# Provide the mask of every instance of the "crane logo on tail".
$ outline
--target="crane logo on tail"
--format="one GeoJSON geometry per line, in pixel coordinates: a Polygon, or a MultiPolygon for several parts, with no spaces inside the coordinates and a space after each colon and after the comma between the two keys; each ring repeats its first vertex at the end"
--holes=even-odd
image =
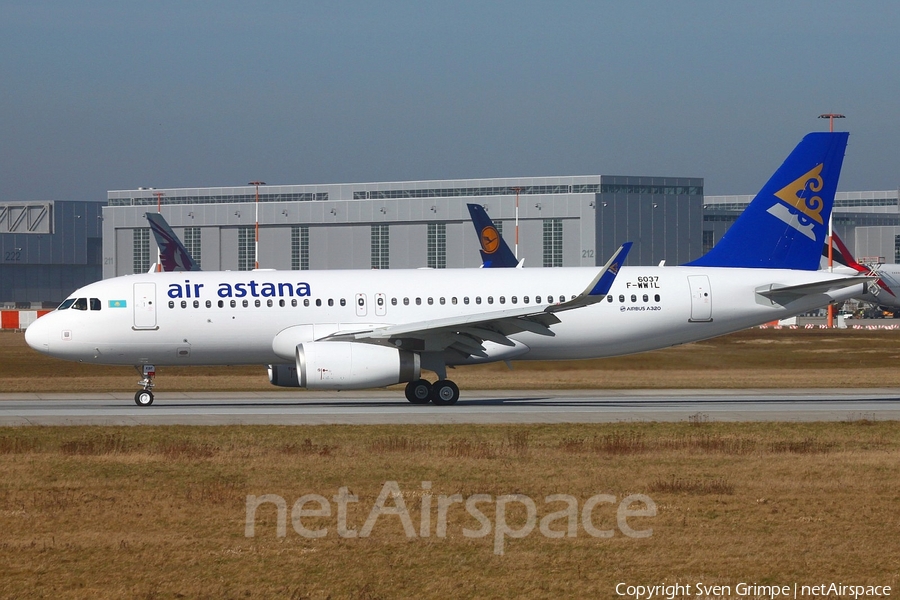
{"type": "Polygon", "coordinates": [[[483,251],[488,254],[492,254],[498,250],[500,246],[500,234],[494,226],[488,226],[481,230],[480,240],[483,251]]]}
{"type": "Polygon", "coordinates": [[[777,192],[774,195],[785,204],[776,203],[766,211],[812,240],[816,240],[814,223],[824,224],[822,213],[824,202],[818,194],[823,188],[824,184],[821,173],[824,164],[819,164],[811,170],[777,192]]]}

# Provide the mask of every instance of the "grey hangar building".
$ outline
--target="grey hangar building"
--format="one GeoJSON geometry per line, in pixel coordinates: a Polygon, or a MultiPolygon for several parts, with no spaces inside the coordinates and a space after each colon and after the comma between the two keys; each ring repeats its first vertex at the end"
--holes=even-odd
{"type": "Polygon", "coordinates": [[[259,267],[277,269],[394,269],[480,267],[479,240],[465,204],[476,203],[484,206],[511,248],[515,248],[518,194],[518,255],[526,267],[588,266],[601,265],[624,240],[635,241],[629,264],[658,264],[661,259],[675,265],[701,255],[702,244],[703,179],[606,176],[575,176],[349,184],[272,186],[260,185],[257,203],[255,185],[226,188],[143,189],[108,192],[108,205],[103,208],[103,278],[146,271],[156,259],[156,246],[144,214],[158,208],[204,270],[249,270],[255,266],[255,225],[258,211],[259,233],[259,267]]]}
{"type": "MultiPolygon", "coordinates": [[[[628,265],[682,264],[698,257],[714,245],[751,200],[752,196],[704,196],[701,177],[579,176],[305,185],[265,185],[255,186],[118,190],[107,192],[107,203],[66,200],[0,203],[0,304],[5,308],[55,305],[78,287],[99,279],[148,271],[158,253],[145,214],[159,210],[205,270],[249,270],[255,267],[255,227],[259,219],[259,267],[267,269],[434,268],[479,267],[479,239],[465,206],[469,202],[483,205],[510,245],[514,247],[517,193],[519,218],[518,255],[525,267],[600,266],[623,241],[634,241],[628,265]]],[[[897,190],[837,193],[834,214],[835,229],[859,260],[871,262],[900,262],[900,207],[897,190]]]]}

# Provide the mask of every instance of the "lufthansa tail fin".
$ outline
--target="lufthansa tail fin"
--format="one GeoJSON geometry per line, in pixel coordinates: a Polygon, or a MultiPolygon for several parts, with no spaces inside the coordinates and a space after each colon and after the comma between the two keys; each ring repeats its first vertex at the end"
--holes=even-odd
{"type": "Polygon", "coordinates": [[[163,217],[157,213],[146,212],[146,217],[157,242],[160,252],[160,260],[163,270],[167,272],[174,271],[201,271],[200,267],[187,250],[163,217]]]}
{"type": "Polygon", "coordinates": [[[467,204],[481,247],[480,251],[484,268],[501,268],[516,267],[520,264],[502,237],[483,207],[477,204],[467,204]]]}
{"type": "Polygon", "coordinates": [[[826,236],[838,180],[849,134],[845,132],[807,134],[717,244],[703,256],[685,266],[764,268],[815,270],[819,269],[819,259],[826,236]]]}

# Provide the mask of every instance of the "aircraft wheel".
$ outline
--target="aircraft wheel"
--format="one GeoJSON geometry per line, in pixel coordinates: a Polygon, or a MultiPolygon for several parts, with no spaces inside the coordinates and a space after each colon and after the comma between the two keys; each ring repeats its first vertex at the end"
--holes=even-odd
{"type": "Polygon", "coordinates": [[[426,380],[421,379],[407,383],[405,391],[406,398],[409,402],[415,404],[426,404],[431,400],[432,390],[432,385],[426,380]]]}
{"type": "Polygon", "coordinates": [[[135,393],[134,399],[135,403],[139,406],[148,406],[152,405],[154,398],[153,393],[148,390],[141,390],[135,393]]]}
{"type": "Polygon", "coordinates": [[[431,400],[435,405],[450,405],[455,404],[458,400],[460,395],[458,386],[453,382],[449,380],[443,380],[433,384],[431,400]]]}

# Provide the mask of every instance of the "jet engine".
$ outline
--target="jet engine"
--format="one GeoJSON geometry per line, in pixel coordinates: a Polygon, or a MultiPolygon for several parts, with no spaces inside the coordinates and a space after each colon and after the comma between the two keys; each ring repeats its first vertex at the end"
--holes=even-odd
{"type": "Polygon", "coordinates": [[[270,381],[276,385],[296,386],[316,390],[360,389],[386,386],[420,379],[420,355],[393,347],[351,342],[306,342],[296,346],[296,368],[288,365],[270,365],[270,381]]]}
{"type": "Polygon", "coordinates": [[[300,385],[296,366],[283,364],[270,364],[267,368],[270,383],[276,386],[283,387],[301,387],[300,385]]]}

